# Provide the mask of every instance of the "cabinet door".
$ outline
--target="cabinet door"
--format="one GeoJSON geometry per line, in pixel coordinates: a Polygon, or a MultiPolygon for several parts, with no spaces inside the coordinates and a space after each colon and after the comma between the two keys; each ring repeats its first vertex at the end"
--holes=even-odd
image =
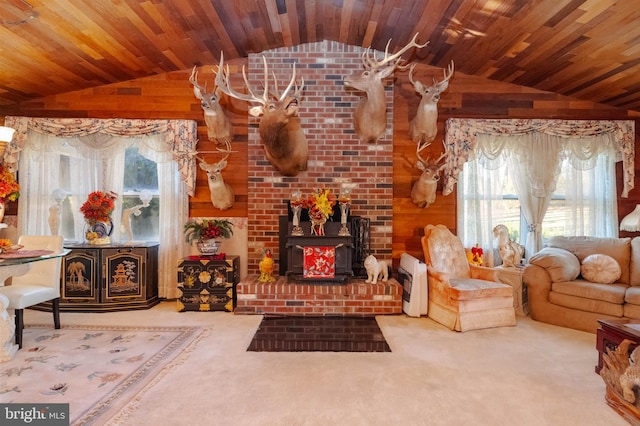
{"type": "Polygon", "coordinates": [[[120,248],[108,248],[103,249],[103,279],[105,284],[103,290],[104,294],[103,301],[105,302],[123,300],[145,300],[145,270],[146,249],[142,248],[134,248],[122,247],[120,248]]]}
{"type": "Polygon", "coordinates": [[[235,292],[237,269],[237,261],[235,257],[232,261],[218,260],[182,260],[178,266],[178,286],[182,293],[179,299],[179,311],[190,311],[194,310],[205,311],[233,311],[236,297],[235,292]]]}
{"type": "Polygon", "coordinates": [[[75,249],[62,259],[62,274],[61,303],[88,302],[98,303],[100,296],[100,282],[99,269],[100,265],[99,256],[99,251],[96,249],[75,249]]]}

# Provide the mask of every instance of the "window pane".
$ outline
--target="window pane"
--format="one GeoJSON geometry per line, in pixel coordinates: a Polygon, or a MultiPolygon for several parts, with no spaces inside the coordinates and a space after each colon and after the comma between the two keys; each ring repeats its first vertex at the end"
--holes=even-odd
{"type": "MultiPolygon", "coordinates": [[[[131,221],[131,229],[133,236],[133,240],[140,241],[158,241],[159,229],[159,208],[157,167],[156,163],[140,155],[137,147],[131,147],[126,150],[125,157],[124,190],[122,201],[122,208],[123,212],[127,209],[139,206],[129,217],[131,221]],[[142,207],[142,202],[139,197],[141,191],[148,191],[154,196],[147,207],[142,207]]],[[[121,235],[122,241],[128,240],[129,236],[124,233],[121,235]]]]}

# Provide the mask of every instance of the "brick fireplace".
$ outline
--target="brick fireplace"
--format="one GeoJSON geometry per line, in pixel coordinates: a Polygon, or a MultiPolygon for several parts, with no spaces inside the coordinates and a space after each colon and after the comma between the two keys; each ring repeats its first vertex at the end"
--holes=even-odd
{"type": "Polygon", "coordinates": [[[279,174],[266,159],[258,131],[259,119],[250,117],[248,131],[248,276],[238,286],[238,313],[332,313],[336,314],[359,313],[363,314],[396,313],[398,303],[401,311],[401,290],[395,287],[395,283],[373,286],[357,279],[344,286],[331,286],[287,283],[286,277],[280,277],[276,283],[257,283],[258,265],[266,248],[272,252],[277,272],[280,260],[287,253],[280,253],[278,226],[279,217],[288,213],[287,201],[296,189],[307,195],[316,188],[326,188],[338,194],[342,188],[350,188],[353,198],[350,214],[368,218],[370,222],[370,250],[377,258],[391,260],[392,249],[393,109],[393,85],[391,79],[387,81],[385,91],[387,99],[387,131],[377,143],[370,144],[359,141],[353,129],[353,112],[363,93],[344,87],[343,77],[363,70],[361,59],[363,48],[330,41],[323,41],[250,54],[248,60],[248,78],[252,87],[261,87],[263,75],[262,54],[266,57],[270,72],[275,73],[281,89],[290,81],[293,62],[296,66],[298,79],[304,78],[304,87],[299,114],[309,145],[308,169],[293,177],[285,177],[279,174]]]}

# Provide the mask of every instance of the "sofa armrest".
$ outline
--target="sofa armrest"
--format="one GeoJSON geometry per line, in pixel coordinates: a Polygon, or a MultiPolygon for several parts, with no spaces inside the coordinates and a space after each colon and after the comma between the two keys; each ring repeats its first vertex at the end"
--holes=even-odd
{"type": "Polygon", "coordinates": [[[530,298],[533,292],[540,293],[546,300],[546,295],[551,291],[551,287],[553,282],[549,273],[544,267],[531,264],[527,264],[523,273],[523,283],[527,285],[529,296],[530,298]]]}
{"type": "Polygon", "coordinates": [[[527,289],[529,313],[533,319],[538,320],[547,317],[551,304],[549,300],[549,294],[551,290],[553,282],[547,269],[533,264],[528,264],[525,268],[523,274],[523,284],[527,289]]]}

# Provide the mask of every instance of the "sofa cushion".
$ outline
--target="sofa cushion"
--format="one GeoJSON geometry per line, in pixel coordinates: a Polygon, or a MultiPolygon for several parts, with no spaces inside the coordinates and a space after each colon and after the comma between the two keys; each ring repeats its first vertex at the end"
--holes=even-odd
{"type": "Polygon", "coordinates": [[[640,287],[629,287],[626,292],[625,295],[625,302],[640,306],[640,287]]]}
{"type": "Polygon", "coordinates": [[[612,257],[617,261],[621,268],[621,276],[618,281],[625,284],[630,284],[631,238],[604,238],[580,236],[554,236],[549,239],[547,246],[561,248],[567,250],[575,254],[580,262],[589,255],[597,253],[604,253],[612,257]]]}
{"type": "Polygon", "coordinates": [[[529,259],[529,263],[546,269],[551,278],[552,282],[572,281],[576,279],[580,273],[580,263],[577,257],[569,251],[560,248],[550,247],[545,247],[529,259]]]}
{"type": "Polygon", "coordinates": [[[579,279],[574,281],[558,282],[553,283],[551,290],[559,294],[564,294],[598,301],[602,301],[622,305],[625,300],[625,296],[628,286],[623,284],[599,284],[579,279]]]}
{"type": "Polygon", "coordinates": [[[591,282],[605,284],[611,284],[616,282],[621,276],[621,270],[620,266],[615,259],[610,256],[603,254],[592,254],[583,259],[581,266],[581,274],[583,278],[591,282]]]}
{"type": "Polygon", "coordinates": [[[552,291],[549,294],[549,300],[552,304],[581,311],[589,312],[618,317],[622,317],[624,313],[624,307],[627,305],[605,302],[600,300],[588,299],[580,297],[563,294],[552,291]]]}

